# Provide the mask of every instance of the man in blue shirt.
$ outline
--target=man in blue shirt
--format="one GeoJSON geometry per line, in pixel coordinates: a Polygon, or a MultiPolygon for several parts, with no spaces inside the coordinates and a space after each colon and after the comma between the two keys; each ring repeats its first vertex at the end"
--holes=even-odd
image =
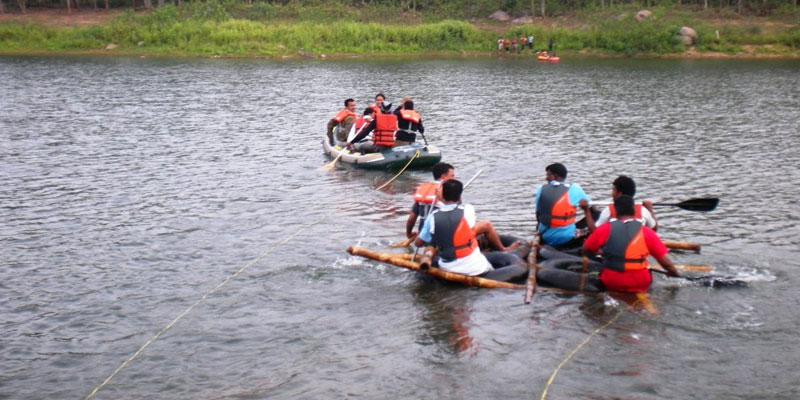
{"type": "Polygon", "coordinates": [[[581,208],[584,212],[589,231],[593,231],[595,227],[593,218],[589,208],[590,199],[577,183],[567,183],[565,180],[567,176],[567,170],[565,166],[559,163],[546,166],[546,179],[548,183],[539,187],[536,192],[535,201],[536,213],[538,224],[538,231],[544,244],[556,246],[564,245],[582,235],[576,228],[575,221],[577,207],[581,208]]]}

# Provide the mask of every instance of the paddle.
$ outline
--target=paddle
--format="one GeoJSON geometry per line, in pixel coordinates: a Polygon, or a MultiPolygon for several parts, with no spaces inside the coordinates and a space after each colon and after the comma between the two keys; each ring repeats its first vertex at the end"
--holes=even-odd
{"type": "MultiPolygon", "coordinates": [[[[717,206],[719,202],[719,198],[694,198],[677,203],[653,203],[653,207],[677,207],[689,211],[706,212],[714,210],[717,206]]],[[[609,205],[609,202],[594,202],[593,205],[609,205]]]]}
{"type": "Polygon", "coordinates": [[[344,153],[346,149],[342,148],[340,151],[339,155],[336,157],[329,163],[320,168],[320,170],[332,170],[335,166],[337,162],[342,156],[344,153]]]}
{"type": "MultiPolygon", "coordinates": [[[[673,277],[673,278],[686,280],[694,283],[698,283],[704,286],[713,288],[728,287],[746,287],[747,283],[742,280],[736,279],[732,277],[727,277],[715,275],[706,275],[708,276],[686,277],[687,276],[673,277]]],[[[667,275],[667,271],[659,269],[650,269],[651,271],[667,275]]]]}

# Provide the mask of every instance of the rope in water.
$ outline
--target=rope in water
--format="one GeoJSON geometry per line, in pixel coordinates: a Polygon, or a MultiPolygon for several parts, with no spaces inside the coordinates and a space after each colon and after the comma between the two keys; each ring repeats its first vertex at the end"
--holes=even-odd
{"type": "MultiPolygon", "coordinates": [[[[546,398],[548,390],[560,369],[585,345],[598,333],[618,320],[622,314],[626,311],[626,308],[622,308],[616,316],[600,327],[596,329],[581,342],[578,346],[574,348],[562,362],[558,365],[549,378],[539,400],[543,400],[546,398]]],[[[640,300],[636,300],[630,307],[634,306],[640,302],[640,300]]]]}
{"type": "MultiPolygon", "coordinates": [[[[231,281],[236,278],[246,270],[260,260],[269,254],[278,247],[286,243],[308,228],[321,222],[328,217],[327,213],[315,221],[305,225],[289,236],[269,248],[263,253],[241,268],[235,273],[231,275],[222,282],[204,294],[197,300],[174,319],[160,330],[150,339],[145,343],[130,357],[126,360],[118,367],[99,385],[93,389],[86,399],[90,399],[116,376],[122,369],[139,356],[145,349],[186,315],[197,305],[231,281]]],[[[384,184],[375,190],[380,190],[398,177],[407,169],[415,158],[419,156],[420,153],[418,149],[401,171],[384,184]]]]}

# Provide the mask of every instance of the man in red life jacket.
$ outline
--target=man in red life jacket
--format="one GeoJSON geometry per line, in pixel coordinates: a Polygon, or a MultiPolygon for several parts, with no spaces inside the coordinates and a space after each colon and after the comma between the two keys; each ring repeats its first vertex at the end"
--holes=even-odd
{"type": "Polygon", "coordinates": [[[599,253],[603,256],[601,270],[586,274],[552,268],[540,269],[536,279],[566,290],[597,291],[603,290],[634,293],[647,291],[652,281],[647,257],[652,255],[667,272],[668,276],[678,277],[679,274],[667,254],[668,250],[654,231],[643,225],[641,221],[634,218],[634,201],[631,196],[621,195],[614,202],[618,219],[597,228],[586,240],[583,247],[584,253],[591,255],[599,253]]]}
{"type": "Polygon", "coordinates": [[[349,147],[365,138],[369,133],[373,133],[372,143],[366,143],[362,144],[357,147],[358,151],[364,153],[379,152],[395,146],[395,142],[394,137],[397,130],[397,117],[390,112],[391,108],[391,104],[384,104],[383,102],[381,112],[376,114],[373,120],[364,128],[358,133],[354,139],[346,144],[349,147]]]}
{"type": "Polygon", "coordinates": [[[355,112],[356,104],[352,98],[349,98],[344,101],[345,108],[339,111],[327,124],[327,135],[330,145],[343,144],[347,141],[347,136],[356,120],[357,116],[355,112]],[[333,137],[334,128],[338,127],[336,134],[336,142],[333,137]]]}
{"type": "Polygon", "coordinates": [[[424,128],[420,114],[414,110],[414,104],[412,100],[405,98],[403,104],[393,113],[397,118],[398,124],[398,128],[395,139],[395,146],[407,145],[415,142],[417,132],[424,134],[424,128]]]}
{"type": "MultiPolygon", "coordinates": [[[[644,201],[640,204],[636,204],[634,208],[634,218],[641,220],[646,226],[656,231],[658,226],[652,206],[652,202],[648,201],[644,201]]],[[[622,195],[634,196],[636,192],[636,185],[633,179],[625,175],[621,175],[613,181],[611,193],[614,200],[622,195]]],[[[611,221],[618,218],[614,205],[612,204],[601,212],[596,222],[596,226],[600,226],[611,221]]]]}
{"type": "Polygon", "coordinates": [[[470,276],[480,276],[489,279],[505,281],[524,279],[527,274],[527,267],[521,259],[510,251],[515,249],[521,244],[517,242],[507,247],[503,245],[497,233],[489,221],[477,221],[474,208],[470,204],[460,205],[463,184],[454,178],[442,183],[441,197],[443,205],[427,217],[415,244],[421,246],[427,243],[436,246],[438,250],[434,263],[437,267],[447,271],[470,276]],[[475,235],[484,234],[493,248],[499,251],[482,254],[475,235]]]}
{"type": "Polygon", "coordinates": [[[418,218],[420,219],[419,229],[421,229],[424,222],[428,215],[442,203],[438,201],[438,196],[440,191],[442,182],[455,178],[454,167],[447,163],[439,162],[432,169],[434,181],[424,183],[418,187],[414,195],[414,202],[406,224],[406,233],[409,238],[417,234],[413,230],[418,218]]]}

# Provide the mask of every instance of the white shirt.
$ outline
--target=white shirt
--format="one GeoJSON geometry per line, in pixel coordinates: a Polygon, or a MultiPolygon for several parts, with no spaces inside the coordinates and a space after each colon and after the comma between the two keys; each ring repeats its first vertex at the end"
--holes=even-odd
{"type": "MultiPolygon", "coordinates": [[[[489,262],[481,252],[479,247],[475,247],[470,255],[449,262],[439,259],[439,267],[443,270],[470,276],[475,276],[483,274],[492,270],[493,268],[489,262]]],[[[435,220],[433,216],[436,212],[447,211],[455,209],[459,205],[455,204],[442,204],[440,208],[428,216],[420,233],[420,238],[425,241],[429,242],[431,236],[435,231],[435,220]]],[[[476,215],[474,209],[470,204],[463,205],[464,217],[471,229],[476,225],[476,215]]]]}
{"type": "MultiPolygon", "coordinates": [[[[652,229],[656,226],[656,221],[648,209],[643,206],[641,208],[642,217],[642,221],[644,225],[652,229]]],[[[610,216],[610,208],[606,207],[601,213],[596,222],[596,226],[599,226],[612,220],[610,216]]]]}

